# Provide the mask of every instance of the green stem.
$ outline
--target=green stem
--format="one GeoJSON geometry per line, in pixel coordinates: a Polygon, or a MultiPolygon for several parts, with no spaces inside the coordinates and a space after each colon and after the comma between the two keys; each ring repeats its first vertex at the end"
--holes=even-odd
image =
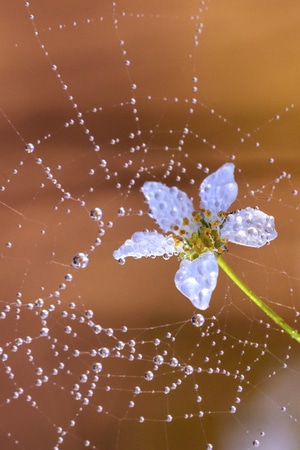
{"type": "Polygon", "coordinates": [[[287,333],[294,339],[300,344],[300,334],[289,325],[273,310],[267,305],[254,293],[250,289],[233,271],[226,263],[222,256],[218,256],[217,259],[219,265],[231,279],[251,300],[269,317],[287,333]]]}

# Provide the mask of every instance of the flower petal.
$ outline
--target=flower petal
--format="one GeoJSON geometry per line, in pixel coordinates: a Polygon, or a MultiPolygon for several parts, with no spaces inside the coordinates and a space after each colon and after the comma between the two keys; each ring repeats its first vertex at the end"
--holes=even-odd
{"type": "Polygon", "coordinates": [[[175,276],[175,284],[178,290],[189,299],[196,308],[203,310],[208,308],[212,293],[216,286],[218,274],[218,264],[217,259],[214,254],[208,251],[193,261],[184,260],[180,263],[180,267],[175,276]]]}
{"type": "Polygon", "coordinates": [[[246,246],[255,247],[260,247],[277,237],[277,233],[275,229],[274,217],[270,216],[259,210],[249,207],[228,215],[221,230],[221,237],[223,238],[227,237],[230,242],[246,246]]]}
{"type": "Polygon", "coordinates": [[[238,192],[238,186],[234,178],[234,164],[230,163],[226,163],[217,170],[205,178],[201,184],[199,189],[200,201],[200,207],[211,211],[212,215],[212,219],[215,219],[218,212],[221,211],[227,211],[229,207],[236,199],[238,192]]]}
{"type": "Polygon", "coordinates": [[[143,231],[141,232],[136,232],[132,235],[131,239],[126,240],[124,244],[117,250],[113,251],[113,257],[117,260],[125,258],[129,256],[136,258],[155,256],[161,256],[167,254],[170,256],[174,254],[175,248],[174,239],[170,236],[164,236],[160,234],[156,231],[143,231]]]}
{"type": "Polygon", "coordinates": [[[194,210],[192,202],[188,197],[186,193],[180,190],[176,187],[169,187],[159,182],[145,182],[141,189],[150,207],[150,214],[164,232],[171,231],[173,226],[176,225],[182,228],[184,217],[191,218],[193,210],[194,210]]]}

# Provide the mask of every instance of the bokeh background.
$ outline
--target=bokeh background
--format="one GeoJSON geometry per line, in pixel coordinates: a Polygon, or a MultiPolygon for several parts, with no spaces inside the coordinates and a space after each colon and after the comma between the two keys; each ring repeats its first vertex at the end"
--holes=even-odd
{"type": "MultiPolygon", "coordinates": [[[[234,208],[257,205],[275,217],[279,236],[275,243],[261,250],[232,247],[227,259],[251,287],[296,327],[299,290],[298,226],[299,152],[300,6],[297,1],[212,1],[208,2],[132,1],[53,1],[47,4],[32,0],[29,7],[22,2],[3,2],[0,6],[1,101],[0,194],[1,224],[0,240],[1,286],[0,302],[13,310],[0,325],[1,346],[8,349],[10,363],[3,362],[1,398],[1,438],[5,449],[54,448],[58,426],[67,432],[58,449],[84,449],[86,435],[97,449],[204,449],[209,442],[214,442],[214,449],[251,449],[259,439],[262,449],[297,449],[300,437],[297,415],[299,411],[299,379],[298,346],[271,324],[269,338],[265,318],[222,274],[207,315],[208,323],[215,315],[217,327],[230,339],[220,366],[231,374],[228,382],[225,376],[202,376],[186,382],[170,403],[160,394],[150,394],[135,407],[136,416],[146,408],[151,420],[142,425],[128,415],[127,405],[133,377],[139,377],[145,369],[137,363],[120,367],[113,358],[108,364],[118,390],[109,393],[99,390],[96,395],[110,414],[96,415],[94,406],[82,409],[69,394],[73,384],[88,362],[83,353],[77,361],[70,356],[76,347],[87,352],[102,340],[85,327],[75,326],[77,337],[66,337],[61,313],[70,302],[76,302],[78,315],[87,309],[93,309],[95,321],[118,330],[123,325],[140,330],[132,334],[147,340],[163,336],[171,327],[177,337],[172,349],[197,366],[209,367],[203,357],[209,355],[215,366],[218,359],[211,349],[214,340],[220,352],[221,339],[213,332],[203,339],[189,323],[194,307],[175,290],[173,279],[178,263],[175,258],[167,262],[162,260],[129,261],[122,267],[112,259],[112,251],[135,231],[153,227],[139,187],[148,178],[161,180],[171,164],[168,184],[175,183],[197,200],[197,187],[205,176],[206,166],[212,171],[228,160],[235,162],[240,194],[234,208]],[[200,381],[206,414],[203,419],[177,420],[170,424],[156,420],[168,412],[193,411],[194,403],[191,396],[195,383],[200,381]],[[62,302],[51,315],[51,336],[57,338],[58,343],[38,338],[41,325],[40,317],[24,305],[43,297],[47,309],[60,298],[62,302]],[[36,370],[42,367],[45,375],[56,365],[55,349],[61,360],[64,344],[69,346],[60,376],[39,390],[36,385],[36,370]],[[236,372],[246,373],[248,364],[252,371],[247,379],[238,414],[228,414],[228,408],[236,399],[236,372]],[[100,233],[97,225],[89,217],[89,211],[97,205],[103,210],[104,232],[101,245],[90,251],[100,233]],[[14,353],[11,347],[18,336],[34,336],[31,346],[34,361],[24,349],[14,353]],[[77,270],[70,266],[73,256],[80,251],[89,251],[90,260],[87,269],[77,270]],[[6,401],[21,385],[38,407],[29,407],[25,397],[6,401]],[[193,132],[184,137],[183,151],[177,148],[186,126],[193,132]],[[35,152],[27,155],[23,147],[29,142],[35,143],[35,152]],[[61,286],[68,272],[74,277],[65,290],[61,286]],[[23,307],[14,304],[20,291],[23,307]],[[14,380],[8,378],[7,366],[12,367],[14,380]],[[122,218],[118,212],[122,206],[129,214],[122,218]],[[181,333],[175,323],[187,321],[181,333]],[[145,142],[148,152],[136,148],[145,142]],[[100,153],[94,151],[95,143],[101,147],[100,153]],[[140,166],[145,169],[137,179],[140,166]],[[265,343],[267,355],[261,354],[265,343]],[[258,349],[250,342],[259,342],[258,349]]],[[[155,354],[152,347],[146,350],[146,361],[155,354]]]]}

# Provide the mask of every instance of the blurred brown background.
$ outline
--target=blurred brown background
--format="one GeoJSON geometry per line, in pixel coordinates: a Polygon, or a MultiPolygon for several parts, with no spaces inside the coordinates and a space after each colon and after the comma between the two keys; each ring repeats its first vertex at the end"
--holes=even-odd
{"type": "MultiPolygon", "coordinates": [[[[298,1],[225,1],[196,2],[120,1],[114,6],[110,1],[54,1],[46,3],[32,0],[29,9],[21,2],[3,2],[0,6],[1,101],[0,200],[2,223],[0,236],[1,268],[1,302],[12,306],[1,326],[1,344],[10,357],[3,365],[0,448],[37,448],[83,449],[87,436],[96,449],[204,449],[207,442],[214,442],[214,449],[250,449],[257,438],[262,449],[298,449],[299,370],[297,346],[272,325],[268,332],[265,317],[244,298],[222,274],[209,310],[205,314],[208,325],[213,314],[228,344],[211,331],[207,338],[188,324],[194,309],[175,289],[173,279],[179,263],[175,260],[131,260],[121,267],[112,259],[112,251],[135,231],[154,227],[138,187],[148,178],[162,180],[170,165],[172,170],[167,182],[176,184],[193,196],[196,207],[198,186],[205,175],[205,167],[213,170],[234,157],[240,193],[234,208],[256,205],[275,216],[279,239],[260,251],[232,246],[227,259],[251,287],[291,323],[298,325],[294,310],[299,310],[298,206],[299,174],[299,90],[300,6],[298,1]],[[131,334],[141,340],[163,339],[170,325],[177,339],[169,348],[197,367],[219,367],[228,371],[231,377],[196,375],[171,397],[151,393],[140,399],[131,417],[126,406],[132,395],[132,386],[139,384],[156,351],[139,343],[136,350],[144,354],[144,363],[106,362],[113,376],[116,390],[107,394],[103,378],[88,408],[73,400],[69,391],[91,364],[91,358],[84,352],[78,360],[71,355],[76,347],[85,352],[112,342],[91,332],[91,328],[60,316],[75,301],[77,318],[87,309],[94,309],[94,322],[115,329],[120,340],[122,324],[138,330],[131,334]],[[195,413],[194,386],[197,382],[204,401],[205,418],[174,421],[170,424],[153,420],[141,425],[136,418],[145,411],[154,419],[163,418],[168,412],[182,416],[186,412],[195,413]],[[57,308],[49,316],[50,341],[38,338],[41,325],[40,310],[24,306],[43,297],[46,309],[57,308]],[[89,253],[90,263],[84,271],[69,267],[74,255],[81,251],[89,253]],[[95,207],[103,209],[103,228],[90,219],[88,212],[95,207]],[[247,374],[240,405],[235,401],[239,384],[234,375],[247,374]],[[34,343],[12,350],[15,338],[32,335],[34,343]],[[35,384],[39,367],[51,378],[39,389],[35,384]],[[50,372],[63,359],[66,367],[56,379],[50,372]],[[6,402],[20,386],[26,391],[19,399],[6,402]],[[18,292],[22,293],[21,319],[14,303],[18,292]],[[35,143],[35,152],[27,155],[23,148],[27,142],[35,143]],[[67,272],[74,276],[64,291],[61,285],[67,272]],[[78,336],[67,336],[63,330],[70,323],[78,336]],[[95,414],[96,404],[103,404],[106,414],[95,414]],[[180,151],[184,127],[191,129],[180,151]],[[239,407],[236,415],[227,414],[232,403],[239,407]],[[102,228],[101,245],[91,250],[102,228]],[[186,321],[182,334],[173,323],[186,321]],[[12,367],[14,379],[8,379],[7,366],[12,367]],[[130,214],[117,217],[121,206],[130,214]],[[282,370],[288,357],[288,370],[282,370]],[[224,345],[225,357],[219,357],[224,345]],[[36,400],[38,408],[29,405],[36,400]],[[71,199],[63,198],[70,191],[71,199]],[[31,362],[28,347],[34,356],[31,362]],[[95,144],[102,148],[94,152],[95,144]]],[[[166,383],[183,375],[166,374],[166,383]]],[[[158,381],[152,389],[162,389],[158,381]]]]}

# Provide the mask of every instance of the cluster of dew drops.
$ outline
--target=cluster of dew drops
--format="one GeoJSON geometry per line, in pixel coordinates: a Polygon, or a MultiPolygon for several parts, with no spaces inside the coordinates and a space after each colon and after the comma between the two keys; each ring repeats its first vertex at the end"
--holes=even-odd
{"type": "MultiPolygon", "coordinates": [[[[93,251],[95,247],[101,245],[101,238],[105,233],[104,225],[108,228],[112,228],[114,222],[108,221],[105,225],[102,219],[103,213],[101,208],[95,206],[90,212],[90,218],[96,222],[97,222],[99,230],[99,235],[95,241],[95,245],[89,249],[93,251]]],[[[89,262],[89,257],[87,252],[78,252],[73,258],[71,264],[74,268],[79,269],[83,269],[87,267],[89,262]]],[[[65,191],[61,185],[52,175],[49,167],[45,167],[44,169],[48,177],[57,188],[61,190],[63,194],[65,199],[71,199],[71,194],[65,191]]],[[[32,143],[27,143],[25,146],[25,152],[29,154],[33,153],[35,150],[35,145],[32,143]]],[[[124,207],[120,207],[118,211],[118,217],[125,216],[126,212],[124,207]]],[[[67,274],[64,281],[72,281],[72,274],[67,274]]],[[[43,163],[41,158],[37,158],[36,161],[37,164],[42,165],[43,163]]],[[[101,167],[105,167],[106,163],[103,159],[100,162],[101,167]]],[[[85,206],[84,201],[80,201],[81,206],[85,206]]]]}

